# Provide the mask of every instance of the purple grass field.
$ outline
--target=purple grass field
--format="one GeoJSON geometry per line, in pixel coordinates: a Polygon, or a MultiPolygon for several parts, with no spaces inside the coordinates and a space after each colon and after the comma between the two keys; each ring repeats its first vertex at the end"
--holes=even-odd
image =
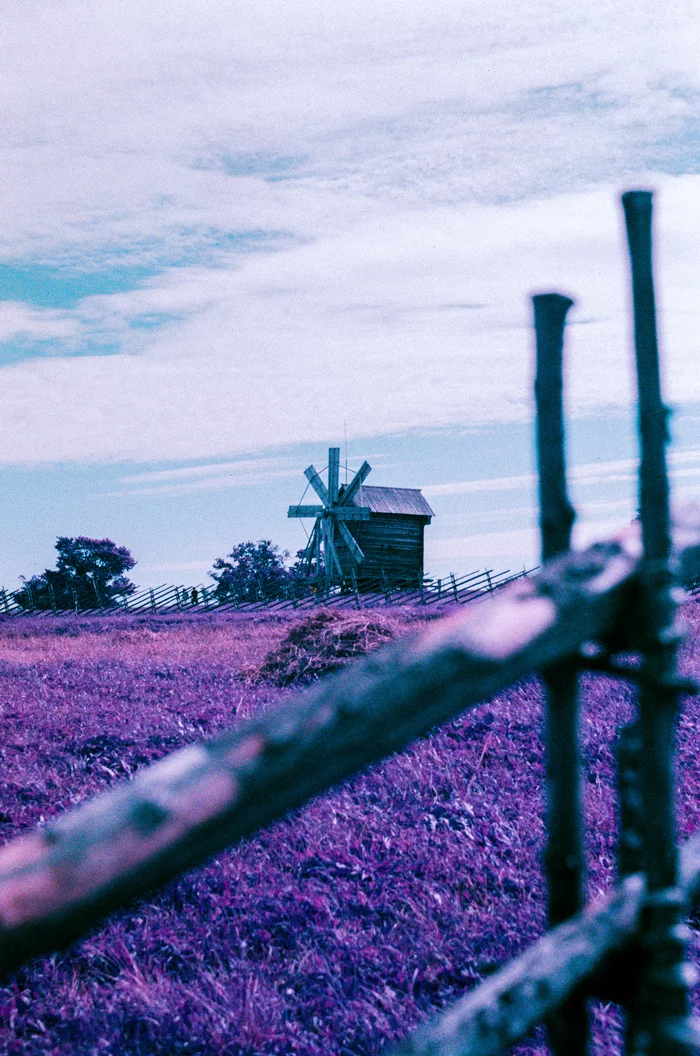
{"type": "MultiPolygon", "coordinates": [[[[524,682],[249,841],[111,920],[67,952],[38,960],[0,981],[0,1053],[138,1056],[157,1053],[238,1056],[366,1056],[382,1051],[434,1011],[453,1001],[538,936],[545,928],[541,871],[543,790],[542,701],[538,682],[524,682]]],[[[0,713],[1,719],[0,842],[131,776],[138,768],[290,696],[298,687],[280,685],[281,664],[302,675],[314,646],[308,635],[279,650],[295,621],[263,614],[251,617],[13,619],[0,623],[0,713]]],[[[612,790],[615,731],[632,713],[632,692],[620,683],[587,676],[584,680],[582,730],[591,898],[611,884],[616,823],[612,790]]],[[[700,826],[700,704],[689,698],[679,726],[680,830],[684,838],[700,826]]],[[[361,648],[415,628],[419,613],[388,609],[364,635],[361,648]]],[[[684,672],[700,677],[700,602],[685,607],[690,632],[684,647],[684,672]]],[[[615,1008],[596,1009],[596,1052],[615,1052],[619,1028],[615,1008]]],[[[359,614],[349,632],[337,627],[336,646],[358,641],[359,614]]],[[[519,1053],[545,1053],[539,1032],[519,1053]]]]}

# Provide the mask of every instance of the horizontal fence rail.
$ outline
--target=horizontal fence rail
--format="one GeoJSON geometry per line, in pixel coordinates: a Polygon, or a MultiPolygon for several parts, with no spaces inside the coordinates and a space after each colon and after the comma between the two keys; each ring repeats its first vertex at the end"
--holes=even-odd
{"type": "MultiPolygon", "coordinates": [[[[280,817],[325,790],[539,668],[575,655],[588,640],[610,640],[611,650],[634,648],[634,639],[617,637],[628,596],[636,587],[642,553],[638,524],[609,541],[558,557],[532,576],[510,585],[474,610],[454,613],[415,638],[399,641],[265,714],[211,740],[181,750],[138,774],[135,779],[0,849],[0,969],[74,939],[105,914],[280,817]]],[[[700,510],[689,506],[674,526],[677,559],[687,574],[700,574],[700,510]]]]}

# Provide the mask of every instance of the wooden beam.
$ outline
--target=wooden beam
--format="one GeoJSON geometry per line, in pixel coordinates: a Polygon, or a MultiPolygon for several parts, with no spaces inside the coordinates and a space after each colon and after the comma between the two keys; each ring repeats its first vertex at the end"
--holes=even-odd
{"type": "Polygon", "coordinates": [[[330,567],[326,567],[326,575],[333,575],[333,565],[338,573],[341,577],[343,574],[342,566],[335,546],[334,537],[334,525],[331,518],[326,518],[323,523],[325,531],[325,538],[328,557],[331,559],[327,562],[330,567]]]}
{"type": "Polygon", "coordinates": [[[320,476],[313,465],[311,465],[305,469],[304,473],[307,479],[326,508],[329,504],[329,497],[328,492],[320,476]]]}
{"type": "MultiPolygon", "coordinates": [[[[600,639],[631,649],[627,593],[636,587],[641,555],[640,527],[634,524],[612,540],[555,559],[532,577],[519,580],[481,603],[437,622],[421,635],[398,642],[258,716],[201,744],[190,746],[139,772],[134,779],[0,848],[0,969],[18,964],[37,953],[57,948],[88,930],[101,916],[212,856],[370,764],[395,751],[537,669],[578,654],[582,643],[600,639]]],[[[700,509],[688,506],[674,526],[676,553],[689,577],[700,575],[700,509]]]]}
{"type": "Polygon", "coordinates": [[[359,564],[364,560],[364,554],[347,527],[342,521],[338,521],[337,526],[338,530],[354,560],[359,564]]]}
{"type": "Polygon", "coordinates": [[[340,449],[334,447],[329,449],[328,478],[328,493],[330,506],[334,506],[338,500],[339,480],[340,454],[340,449]]]}
{"type": "Polygon", "coordinates": [[[369,509],[364,507],[351,506],[347,507],[340,505],[336,505],[333,509],[334,519],[345,521],[369,521],[371,517],[371,513],[369,509]]]}
{"type": "Polygon", "coordinates": [[[353,478],[353,479],[344,491],[339,503],[344,506],[348,505],[352,502],[355,495],[368,475],[371,471],[371,465],[365,460],[362,465],[353,478]]]}
{"type": "Polygon", "coordinates": [[[313,518],[322,516],[324,512],[324,507],[320,506],[304,505],[297,505],[288,507],[288,518],[313,518]]]}

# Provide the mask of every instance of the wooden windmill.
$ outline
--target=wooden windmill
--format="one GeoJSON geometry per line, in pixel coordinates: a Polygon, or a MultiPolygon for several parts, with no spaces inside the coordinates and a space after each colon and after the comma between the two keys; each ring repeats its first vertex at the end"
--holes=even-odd
{"type": "Polygon", "coordinates": [[[323,505],[304,505],[290,506],[288,512],[290,518],[316,518],[303,558],[305,571],[309,574],[315,560],[317,574],[323,568],[327,576],[348,575],[347,560],[342,564],[338,552],[338,544],[341,539],[344,544],[341,549],[350,556],[353,567],[361,565],[365,555],[347,526],[347,522],[369,520],[370,510],[354,504],[355,498],[372,467],[365,460],[350,483],[339,489],[340,448],[329,448],[328,481],[327,487],[312,464],[303,472],[323,505]]]}
{"type": "Polygon", "coordinates": [[[324,573],[326,578],[357,576],[362,584],[383,576],[414,583],[423,574],[424,528],[435,515],[419,489],[407,488],[364,486],[364,481],[372,469],[365,461],[350,483],[339,487],[340,448],[330,448],[327,487],[312,464],[304,472],[322,504],[289,506],[288,517],[315,518],[315,523],[303,556],[303,570],[310,576],[314,566],[317,575],[324,573]]]}

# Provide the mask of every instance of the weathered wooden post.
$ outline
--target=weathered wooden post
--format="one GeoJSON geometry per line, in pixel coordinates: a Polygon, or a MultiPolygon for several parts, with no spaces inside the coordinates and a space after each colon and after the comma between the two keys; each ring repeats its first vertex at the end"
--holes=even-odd
{"type": "MultiPolygon", "coordinates": [[[[543,670],[546,695],[547,841],[545,856],[548,890],[549,925],[555,926],[575,914],[584,905],[585,893],[578,723],[578,673],[574,665],[565,661],[543,670]]],[[[542,562],[570,549],[571,531],[575,515],[567,493],[563,401],[562,351],[566,315],[574,301],[558,292],[533,296],[534,319],[536,336],[536,434],[542,562]]],[[[586,1001],[575,995],[549,1021],[550,1042],[554,1056],[583,1056],[588,1049],[589,1029],[586,1001]]]]}
{"type": "Polygon", "coordinates": [[[639,698],[640,756],[643,838],[642,854],[647,890],[642,940],[647,959],[628,1023],[628,1051],[631,1056],[690,1056],[700,1049],[700,1033],[690,1015],[689,986],[693,974],[686,959],[688,931],[683,923],[686,909],[679,887],[674,798],[674,764],[675,730],[681,688],[677,670],[678,632],[672,586],[669,492],[666,458],[669,412],[662,402],[658,356],[652,252],[652,193],[634,190],[622,196],[630,256],[640,445],[639,502],[643,549],[639,606],[644,634],[639,698]]]}

